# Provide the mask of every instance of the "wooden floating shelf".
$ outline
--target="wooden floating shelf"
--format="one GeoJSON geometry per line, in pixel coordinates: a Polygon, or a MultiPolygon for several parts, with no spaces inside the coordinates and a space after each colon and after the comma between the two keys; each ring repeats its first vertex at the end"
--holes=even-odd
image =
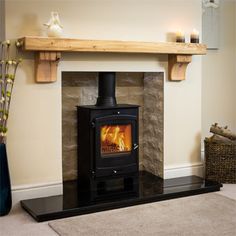
{"type": "Polygon", "coordinates": [[[61,57],[61,52],[92,52],[115,53],[137,53],[160,54],[165,54],[169,55],[168,59],[169,65],[169,80],[176,81],[180,81],[185,79],[185,73],[187,66],[191,61],[193,55],[202,55],[206,54],[206,46],[202,44],[180,43],[166,43],[121,41],[99,40],[88,40],[65,38],[56,38],[34,37],[26,37],[19,39],[22,44],[22,50],[27,51],[36,51],[36,57],[35,63],[36,69],[36,82],[52,82],[56,81],[57,67],[59,61],[61,57]]]}
{"type": "Polygon", "coordinates": [[[179,43],[169,43],[142,42],[122,41],[98,40],[83,40],[79,39],[59,38],[28,37],[25,37],[20,40],[24,43],[23,44],[22,48],[27,51],[45,51],[76,52],[108,52],[131,53],[141,53],[164,54],[180,54],[197,55],[201,55],[206,54],[206,46],[201,44],[179,43]]]}

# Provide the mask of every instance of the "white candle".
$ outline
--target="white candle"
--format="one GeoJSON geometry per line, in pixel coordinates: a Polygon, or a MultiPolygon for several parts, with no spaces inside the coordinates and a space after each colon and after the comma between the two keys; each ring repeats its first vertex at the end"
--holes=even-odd
{"type": "Polygon", "coordinates": [[[176,33],[176,42],[179,42],[184,43],[185,41],[185,37],[183,32],[181,31],[183,30],[178,30],[176,33]]]}
{"type": "Polygon", "coordinates": [[[195,29],[193,29],[193,30],[190,37],[190,42],[193,43],[199,43],[199,32],[195,29]]]}

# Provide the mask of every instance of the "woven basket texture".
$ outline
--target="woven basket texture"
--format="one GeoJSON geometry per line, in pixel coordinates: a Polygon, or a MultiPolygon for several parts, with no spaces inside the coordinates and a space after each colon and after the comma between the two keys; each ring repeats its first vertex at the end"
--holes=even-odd
{"type": "Polygon", "coordinates": [[[205,147],[205,175],[206,179],[217,181],[221,183],[236,183],[236,144],[216,143],[206,140],[204,141],[205,147]]]}

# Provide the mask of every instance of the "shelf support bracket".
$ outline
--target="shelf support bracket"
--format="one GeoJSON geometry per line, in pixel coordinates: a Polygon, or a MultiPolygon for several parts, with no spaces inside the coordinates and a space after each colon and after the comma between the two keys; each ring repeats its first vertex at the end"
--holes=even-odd
{"type": "Polygon", "coordinates": [[[61,53],[59,52],[36,52],[35,57],[35,76],[36,82],[41,83],[48,83],[55,82],[57,79],[57,67],[61,57],[61,53]]]}
{"type": "Polygon", "coordinates": [[[168,66],[169,80],[172,81],[180,81],[185,80],[185,76],[187,67],[188,65],[192,60],[192,55],[178,55],[170,54],[168,57],[168,66]]]}

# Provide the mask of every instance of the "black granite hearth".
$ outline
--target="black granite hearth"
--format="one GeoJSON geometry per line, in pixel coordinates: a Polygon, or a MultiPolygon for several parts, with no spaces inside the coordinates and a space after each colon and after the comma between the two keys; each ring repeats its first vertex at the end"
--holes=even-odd
{"type": "Polygon", "coordinates": [[[57,219],[67,217],[91,213],[107,210],[152,202],[187,196],[210,192],[219,191],[222,186],[220,183],[206,180],[196,176],[190,176],[164,180],[149,173],[142,170],[139,175],[139,182],[137,187],[138,191],[137,193],[122,194],[123,192],[113,195],[113,197],[105,197],[95,201],[88,198],[81,198],[78,194],[77,181],[71,181],[63,183],[63,195],[42,198],[26,200],[21,201],[21,205],[35,220],[39,222],[57,219]]]}

